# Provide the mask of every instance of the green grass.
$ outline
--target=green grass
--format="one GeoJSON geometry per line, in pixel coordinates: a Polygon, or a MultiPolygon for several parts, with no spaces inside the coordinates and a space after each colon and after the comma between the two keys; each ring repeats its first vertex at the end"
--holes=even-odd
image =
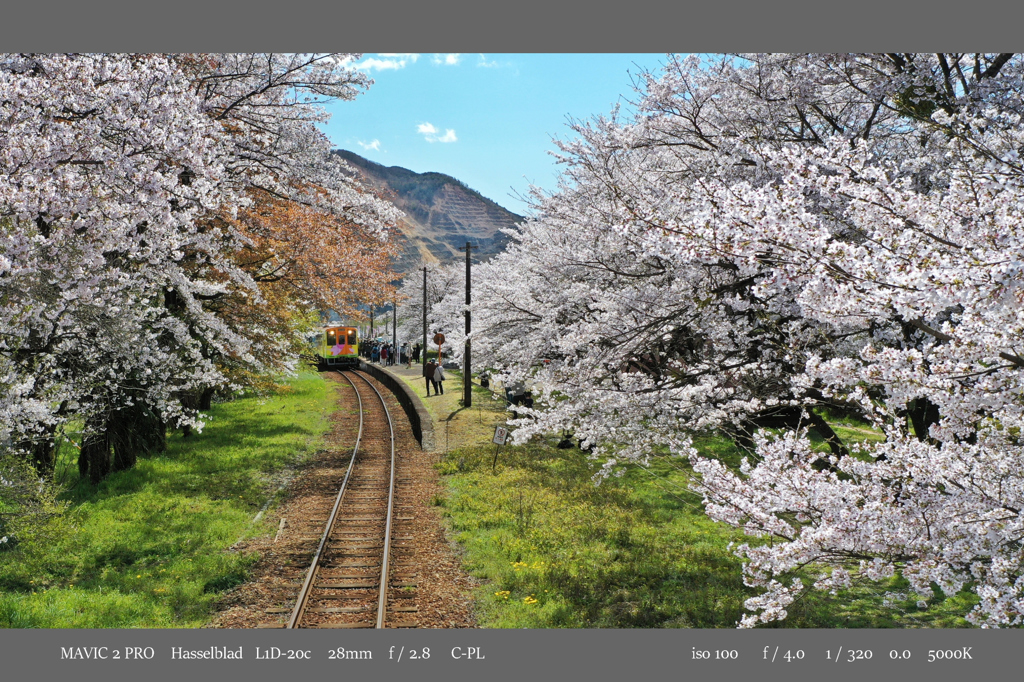
{"type": "MultiPolygon", "coordinates": [[[[272,530],[253,518],[273,498],[283,471],[319,448],[333,404],[333,392],[318,374],[302,374],[270,398],[251,398],[215,405],[204,432],[187,439],[172,434],[166,453],[144,458],[131,470],[112,475],[95,487],[70,472],[65,497],[72,502],[71,517],[77,528],[54,545],[0,553],[0,627],[31,628],[93,628],[198,627],[210,619],[218,593],[244,581],[258,557],[229,549],[241,539],[272,530]]],[[[74,446],[66,446],[61,453],[60,471],[73,469],[74,446]]]]}
{"type": "Polygon", "coordinates": [[[477,593],[478,618],[484,627],[732,627],[740,614],[744,594],[738,560],[727,551],[719,532],[685,497],[649,484],[649,474],[638,470],[595,487],[592,478],[597,466],[578,450],[558,450],[546,445],[532,445],[503,449],[495,473],[491,473],[493,449],[488,447],[469,448],[449,455],[440,465],[449,475],[449,496],[442,502],[456,536],[467,550],[466,567],[487,583],[477,593]]]}
{"type": "Polygon", "coordinates": [[[474,383],[473,390],[471,408],[462,407],[464,389],[461,370],[446,370],[445,394],[426,396],[425,380],[418,373],[414,376],[399,375],[421,400],[434,422],[437,451],[446,452],[464,447],[490,442],[496,425],[504,423],[508,417],[503,397],[474,383]]]}
{"type": "MultiPolygon", "coordinates": [[[[437,465],[447,482],[447,495],[435,502],[442,506],[453,534],[465,550],[464,566],[484,583],[475,593],[477,618],[483,627],[501,628],[678,627],[734,627],[744,613],[743,602],[756,593],[743,585],[740,560],[728,549],[732,542],[757,542],[736,529],[710,521],[703,513],[699,497],[688,489],[692,473],[685,462],[664,457],[654,459],[648,467],[632,466],[620,477],[593,484],[599,465],[577,449],[557,450],[552,441],[502,449],[492,473],[494,446],[476,445],[451,452],[437,465]]],[[[836,595],[812,591],[789,607],[789,618],[773,627],[801,628],[890,627],[966,627],[961,615],[969,610],[973,597],[965,593],[920,610],[913,596],[885,605],[885,591],[907,591],[906,582],[896,579],[881,584],[867,583],[836,595]]],[[[695,436],[697,449],[736,467],[743,454],[726,438],[708,434],[695,436]]],[[[799,575],[808,584],[814,580],[813,567],[799,575]]]]}

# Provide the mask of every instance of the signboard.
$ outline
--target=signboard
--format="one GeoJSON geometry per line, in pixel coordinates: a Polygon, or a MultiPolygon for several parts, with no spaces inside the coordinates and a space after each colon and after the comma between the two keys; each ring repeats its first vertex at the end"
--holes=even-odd
{"type": "Polygon", "coordinates": [[[438,331],[433,337],[433,342],[438,345],[444,344],[445,339],[444,334],[438,331]]]}
{"type": "Polygon", "coordinates": [[[504,445],[508,434],[508,431],[506,427],[499,425],[495,429],[494,438],[493,436],[492,442],[498,445],[504,445]]]}

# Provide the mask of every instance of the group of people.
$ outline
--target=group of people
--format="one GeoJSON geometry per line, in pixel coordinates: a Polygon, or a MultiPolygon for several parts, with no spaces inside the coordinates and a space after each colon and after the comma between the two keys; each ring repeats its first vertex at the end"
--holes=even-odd
{"type": "Polygon", "coordinates": [[[364,344],[364,350],[363,354],[370,362],[387,366],[392,366],[399,363],[408,364],[410,360],[409,355],[409,348],[407,343],[403,343],[397,351],[393,343],[373,342],[364,344]]]}
{"type": "MultiPolygon", "coordinates": [[[[373,363],[385,366],[391,366],[401,363],[410,368],[413,363],[419,363],[422,349],[419,343],[414,344],[411,349],[408,343],[403,343],[396,352],[394,344],[376,341],[364,343],[361,349],[363,356],[373,363]]],[[[423,366],[423,376],[426,380],[427,396],[431,396],[431,387],[436,395],[444,395],[443,384],[446,378],[443,367],[435,360],[431,359],[423,366]]]]}

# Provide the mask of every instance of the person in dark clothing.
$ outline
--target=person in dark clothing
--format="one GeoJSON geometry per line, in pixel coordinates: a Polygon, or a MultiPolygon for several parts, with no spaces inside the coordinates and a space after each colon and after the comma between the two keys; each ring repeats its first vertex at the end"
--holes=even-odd
{"type": "Polygon", "coordinates": [[[438,386],[434,376],[435,376],[435,372],[438,366],[432,359],[424,365],[423,376],[426,381],[426,391],[428,398],[430,395],[430,390],[432,384],[436,396],[438,393],[438,386]]]}
{"type": "Polygon", "coordinates": [[[412,354],[413,362],[418,364],[420,360],[420,356],[421,348],[418,342],[413,347],[412,354]]]}

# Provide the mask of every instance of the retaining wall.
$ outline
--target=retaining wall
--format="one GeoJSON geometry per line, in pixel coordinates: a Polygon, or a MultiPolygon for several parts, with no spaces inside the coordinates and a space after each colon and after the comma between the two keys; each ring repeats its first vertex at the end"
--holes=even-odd
{"type": "Polygon", "coordinates": [[[379,381],[393,393],[399,402],[410,422],[414,434],[424,451],[433,451],[435,447],[435,437],[432,419],[422,402],[405,381],[378,366],[360,361],[359,370],[367,373],[379,381]]]}

